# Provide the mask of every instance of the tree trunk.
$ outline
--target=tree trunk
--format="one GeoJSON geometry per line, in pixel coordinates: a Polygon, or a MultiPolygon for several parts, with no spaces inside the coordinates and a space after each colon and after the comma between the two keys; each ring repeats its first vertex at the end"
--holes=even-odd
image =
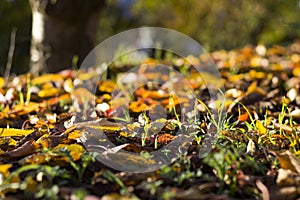
{"type": "Polygon", "coordinates": [[[78,63],[81,63],[90,50],[92,50],[95,44],[96,37],[96,33],[100,10],[104,7],[105,0],[29,0],[32,11],[32,31],[30,72],[34,74],[46,72],[57,72],[64,69],[72,67],[72,61],[74,56],[78,56],[78,63]]]}

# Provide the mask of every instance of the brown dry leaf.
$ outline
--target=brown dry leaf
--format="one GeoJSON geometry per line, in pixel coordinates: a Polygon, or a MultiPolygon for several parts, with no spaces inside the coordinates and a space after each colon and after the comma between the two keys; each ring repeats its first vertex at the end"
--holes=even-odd
{"type": "Polygon", "coordinates": [[[25,142],[24,144],[17,148],[11,151],[6,152],[1,156],[13,158],[23,157],[27,155],[29,155],[33,153],[39,148],[39,144],[38,144],[32,139],[30,140],[25,142]]]}
{"type": "Polygon", "coordinates": [[[276,154],[279,160],[281,168],[284,169],[290,170],[295,173],[300,174],[300,162],[299,158],[296,157],[291,151],[287,150],[279,154],[276,154]]]}
{"type": "Polygon", "coordinates": [[[0,128],[0,137],[15,137],[26,136],[34,132],[34,130],[24,130],[20,129],[8,128],[10,129],[4,128],[0,128]]]}

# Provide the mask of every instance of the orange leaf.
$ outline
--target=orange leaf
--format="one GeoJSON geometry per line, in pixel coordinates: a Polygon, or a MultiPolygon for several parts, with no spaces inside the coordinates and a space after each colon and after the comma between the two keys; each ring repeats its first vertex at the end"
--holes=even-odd
{"type": "Polygon", "coordinates": [[[246,113],[239,115],[238,120],[243,122],[248,120],[249,116],[247,112],[246,113]]]}

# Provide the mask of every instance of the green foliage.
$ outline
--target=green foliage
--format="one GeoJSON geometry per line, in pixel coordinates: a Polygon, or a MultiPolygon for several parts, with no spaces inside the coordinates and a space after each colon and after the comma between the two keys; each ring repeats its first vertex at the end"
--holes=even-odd
{"type": "Polygon", "coordinates": [[[299,21],[299,9],[297,0],[285,1],[278,0],[272,1],[268,0],[254,1],[226,0],[216,0],[212,1],[208,0],[192,0],[187,2],[183,0],[173,1],[174,0],[158,1],[147,0],[141,1],[137,1],[124,10],[118,0],[109,0],[107,8],[104,11],[100,21],[99,32],[99,40],[101,41],[109,36],[124,30],[141,26],[155,26],[173,29],[184,33],[192,37],[198,41],[209,51],[217,49],[227,49],[241,47],[247,44],[256,44],[260,42],[270,45],[277,43],[282,43],[287,42],[299,37],[299,30],[300,25],[296,23],[299,21]],[[117,13],[119,14],[109,15],[111,13],[117,13]]]}

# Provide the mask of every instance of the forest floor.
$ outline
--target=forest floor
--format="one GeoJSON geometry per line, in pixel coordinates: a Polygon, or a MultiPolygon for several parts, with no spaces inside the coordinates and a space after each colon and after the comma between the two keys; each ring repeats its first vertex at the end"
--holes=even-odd
{"type": "Polygon", "coordinates": [[[211,73],[207,64],[209,60],[207,56],[179,58],[167,56],[163,59],[148,59],[140,63],[120,62],[114,63],[103,73],[97,66],[92,70],[66,70],[56,74],[43,74],[39,76],[28,74],[10,77],[8,82],[0,77],[0,197],[4,199],[77,199],[95,200],[132,199],[294,199],[300,198],[300,93],[300,43],[294,43],[287,46],[275,46],[267,48],[263,45],[249,46],[237,50],[212,52],[208,55],[216,65],[219,73],[211,73]]]}

